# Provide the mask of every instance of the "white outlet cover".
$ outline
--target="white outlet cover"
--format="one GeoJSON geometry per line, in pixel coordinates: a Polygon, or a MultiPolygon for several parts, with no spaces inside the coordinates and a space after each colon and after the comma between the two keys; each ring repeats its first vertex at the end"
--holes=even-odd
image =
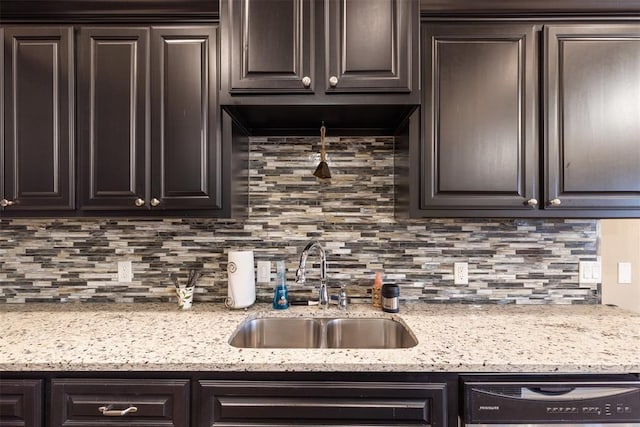
{"type": "Polygon", "coordinates": [[[130,283],[133,278],[132,265],[132,261],[118,261],[118,282],[123,283],[130,283]]]}
{"type": "Polygon", "coordinates": [[[464,285],[468,284],[468,263],[464,262],[455,262],[454,265],[454,284],[460,285],[464,285]]]}

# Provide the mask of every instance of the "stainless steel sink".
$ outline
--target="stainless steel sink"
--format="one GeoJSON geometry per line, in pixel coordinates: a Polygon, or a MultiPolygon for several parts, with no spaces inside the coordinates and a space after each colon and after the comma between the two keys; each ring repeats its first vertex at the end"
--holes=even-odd
{"type": "Polygon", "coordinates": [[[399,322],[391,319],[383,318],[339,318],[328,321],[326,327],[327,348],[374,348],[378,349],[393,348],[409,348],[416,345],[417,341],[413,335],[406,326],[399,322]]]}
{"type": "Polygon", "coordinates": [[[233,347],[250,348],[317,348],[321,346],[322,334],[321,323],[318,322],[311,318],[257,318],[245,320],[232,336],[229,342],[233,347]]]}
{"type": "Polygon", "coordinates": [[[232,346],[242,348],[356,348],[382,349],[409,348],[417,345],[417,340],[410,330],[402,323],[394,319],[383,318],[292,318],[270,317],[249,319],[242,322],[229,341],[232,346]]]}

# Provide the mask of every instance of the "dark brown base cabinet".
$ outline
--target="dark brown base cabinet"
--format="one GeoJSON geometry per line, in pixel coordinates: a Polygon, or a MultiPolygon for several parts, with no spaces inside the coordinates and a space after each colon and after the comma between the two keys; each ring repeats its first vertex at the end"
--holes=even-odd
{"type": "Polygon", "coordinates": [[[640,97],[640,27],[637,23],[624,25],[612,23],[575,24],[509,23],[484,21],[459,24],[428,22],[422,23],[423,81],[422,117],[415,115],[409,121],[421,121],[421,132],[417,131],[415,123],[399,133],[398,171],[409,171],[399,179],[399,212],[418,217],[640,217],[640,97]]]}
{"type": "Polygon", "coordinates": [[[40,427],[44,425],[43,420],[43,380],[0,379],[0,426],[5,427],[40,427]]]}
{"type": "Polygon", "coordinates": [[[377,425],[382,426],[404,425],[442,427],[447,426],[447,411],[446,384],[386,382],[306,381],[218,381],[200,380],[196,392],[198,402],[196,427],[235,426],[302,426],[306,425],[315,426],[325,425],[348,426],[377,425]]]}
{"type": "Polygon", "coordinates": [[[0,379],[0,427],[114,427],[118,426],[155,427],[313,426],[391,426],[456,427],[458,414],[458,376],[454,374],[380,373],[219,373],[181,373],[182,378],[173,378],[171,373],[113,373],[115,378],[108,373],[85,376],[81,373],[39,373],[26,374],[34,379],[21,379],[19,373],[3,373],[10,378],[0,379]]]}
{"type": "Polygon", "coordinates": [[[51,427],[73,426],[78,427],[107,427],[120,426],[143,427],[189,427],[189,380],[155,379],[52,379],[51,384],[51,427]]]}

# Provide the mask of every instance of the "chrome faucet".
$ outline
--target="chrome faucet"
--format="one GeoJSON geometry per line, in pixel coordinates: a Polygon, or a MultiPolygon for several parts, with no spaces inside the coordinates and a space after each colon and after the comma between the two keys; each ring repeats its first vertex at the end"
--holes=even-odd
{"type": "Polygon", "coordinates": [[[326,253],[318,241],[312,240],[306,245],[301,254],[299,266],[296,272],[296,283],[300,284],[304,284],[306,280],[305,276],[306,268],[306,262],[309,251],[314,248],[318,248],[320,254],[321,262],[320,269],[321,277],[319,295],[319,304],[321,308],[327,308],[329,301],[326,279],[326,253]]]}

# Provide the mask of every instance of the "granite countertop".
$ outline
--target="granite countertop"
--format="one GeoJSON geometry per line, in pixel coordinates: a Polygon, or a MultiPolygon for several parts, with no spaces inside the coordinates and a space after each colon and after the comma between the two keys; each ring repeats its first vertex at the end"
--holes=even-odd
{"type": "Polygon", "coordinates": [[[256,305],[247,310],[228,310],[220,304],[195,304],[193,310],[182,312],[173,304],[32,304],[0,306],[0,371],[299,371],[444,372],[495,372],[640,373],[640,314],[606,306],[500,306],[407,304],[395,315],[380,312],[367,305],[351,305],[346,315],[351,317],[396,316],[410,328],[418,339],[418,346],[406,349],[242,349],[229,346],[228,340],[240,322],[250,316],[309,316],[328,317],[345,315],[335,309],[323,311],[316,307],[294,307],[278,313],[265,304],[256,305]]]}

